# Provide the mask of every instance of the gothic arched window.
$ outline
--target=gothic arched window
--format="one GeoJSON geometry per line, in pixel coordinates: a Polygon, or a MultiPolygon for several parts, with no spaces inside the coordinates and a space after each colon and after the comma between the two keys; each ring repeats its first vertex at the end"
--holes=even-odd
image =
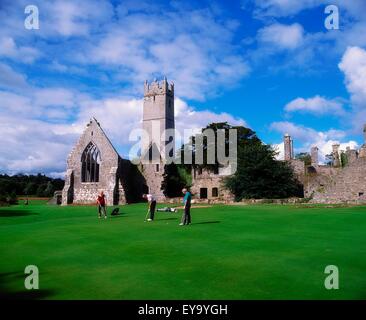
{"type": "Polygon", "coordinates": [[[85,149],[82,155],[81,160],[81,181],[84,182],[99,182],[99,168],[101,159],[100,158],[100,154],[99,150],[94,143],[90,142],[85,149]]]}

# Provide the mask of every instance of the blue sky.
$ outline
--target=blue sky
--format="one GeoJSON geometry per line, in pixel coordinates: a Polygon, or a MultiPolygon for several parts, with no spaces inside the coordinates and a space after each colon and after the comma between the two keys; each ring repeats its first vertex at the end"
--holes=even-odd
{"type": "Polygon", "coordinates": [[[366,119],[366,2],[362,0],[339,1],[306,0],[184,1],[80,1],[45,1],[1,0],[0,8],[0,172],[44,173],[56,176],[63,176],[67,156],[89,119],[93,116],[97,118],[122,156],[127,156],[131,143],[127,138],[133,128],[140,127],[143,86],[144,80],[166,77],[175,83],[176,103],[176,120],[178,129],[204,127],[208,122],[221,121],[250,126],[264,142],[272,144],[282,150],[282,135],[288,132],[295,139],[295,152],[308,151],[313,144],[319,146],[321,159],[330,152],[332,143],[339,142],[344,150],[348,146],[356,148],[363,144],[362,127],[366,119]],[[27,30],[24,26],[24,8],[30,4],[37,5],[39,12],[39,30],[27,30]],[[324,11],[329,4],[338,6],[340,30],[328,30],[323,23],[328,15],[324,11]]]}

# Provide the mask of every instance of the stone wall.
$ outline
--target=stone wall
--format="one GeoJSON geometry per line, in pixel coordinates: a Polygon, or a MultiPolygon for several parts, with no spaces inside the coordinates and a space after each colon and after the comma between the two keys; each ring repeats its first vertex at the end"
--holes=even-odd
{"type": "Polygon", "coordinates": [[[319,203],[329,203],[358,202],[366,202],[366,158],[359,158],[354,161],[342,169],[339,170],[328,176],[328,182],[324,184],[322,188],[316,189],[313,196],[312,202],[319,203]]]}
{"type": "Polygon", "coordinates": [[[207,188],[207,199],[211,200],[234,201],[234,196],[230,192],[230,191],[225,188],[224,183],[225,175],[216,174],[205,169],[200,172],[197,170],[192,170],[192,184],[191,191],[194,199],[200,199],[201,189],[207,188]],[[213,189],[218,188],[218,192],[217,196],[213,195],[213,189]]]}
{"type": "Polygon", "coordinates": [[[165,199],[165,196],[161,188],[162,183],[163,179],[164,169],[164,165],[163,163],[155,164],[151,163],[153,164],[144,164],[142,167],[142,174],[145,178],[148,189],[147,192],[152,194],[156,197],[158,201],[161,201],[165,199]]]}
{"type": "Polygon", "coordinates": [[[299,180],[302,184],[304,179],[305,173],[305,165],[303,161],[298,159],[292,159],[289,161],[291,168],[292,166],[295,175],[298,180],[299,180]]]}
{"type": "Polygon", "coordinates": [[[62,203],[64,205],[72,203],[80,204],[95,203],[97,196],[100,191],[104,192],[106,196],[108,205],[122,204],[126,202],[125,193],[122,185],[123,174],[121,164],[122,160],[114,148],[96,120],[92,119],[89,123],[68,157],[67,162],[67,171],[65,181],[65,186],[63,190],[62,203]],[[99,177],[99,182],[82,182],[81,162],[82,154],[89,143],[93,143],[97,147],[100,152],[99,177]]]}

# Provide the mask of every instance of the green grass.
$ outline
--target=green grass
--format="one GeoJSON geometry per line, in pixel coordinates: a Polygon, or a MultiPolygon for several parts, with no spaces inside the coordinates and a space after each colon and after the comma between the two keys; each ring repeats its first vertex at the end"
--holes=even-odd
{"type": "Polygon", "coordinates": [[[48,206],[41,200],[32,202],[29,206],[19,205],[0,209],[0,294],[17,298],[70,299],[366,299],[366,207],[328,208],[323,207],[307,208],[289,205],[217,206],[192,210],[193,225],[186,227],[178,227],[180,214],[157,213],[156,222],[143,223],[146,212],[146,204],[121,206],[122,216],[99,221],[94,207],[66,207],[48,206]],[[37,265],[40,272],[40,291],[26,291],[24,287],[24,268],[28,265],[37,265]],[[340,273],[340,290],[326,290],[324,286],[324,268],[328,265],[337,265],[340,273]]]}

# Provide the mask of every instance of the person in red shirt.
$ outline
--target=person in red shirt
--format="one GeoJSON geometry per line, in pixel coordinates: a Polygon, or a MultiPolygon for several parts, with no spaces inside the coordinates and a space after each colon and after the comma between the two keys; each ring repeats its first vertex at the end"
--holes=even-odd
{"type": "Polygon", "coordinates": [[[99,196],[98,194],[97,202],[98,206],[99,219],[100,217],[101,219],[102,212],[103,214],[105,219],[107,218],[106,205],[106,199],[104,194],[102,190],[99,196]]]}

